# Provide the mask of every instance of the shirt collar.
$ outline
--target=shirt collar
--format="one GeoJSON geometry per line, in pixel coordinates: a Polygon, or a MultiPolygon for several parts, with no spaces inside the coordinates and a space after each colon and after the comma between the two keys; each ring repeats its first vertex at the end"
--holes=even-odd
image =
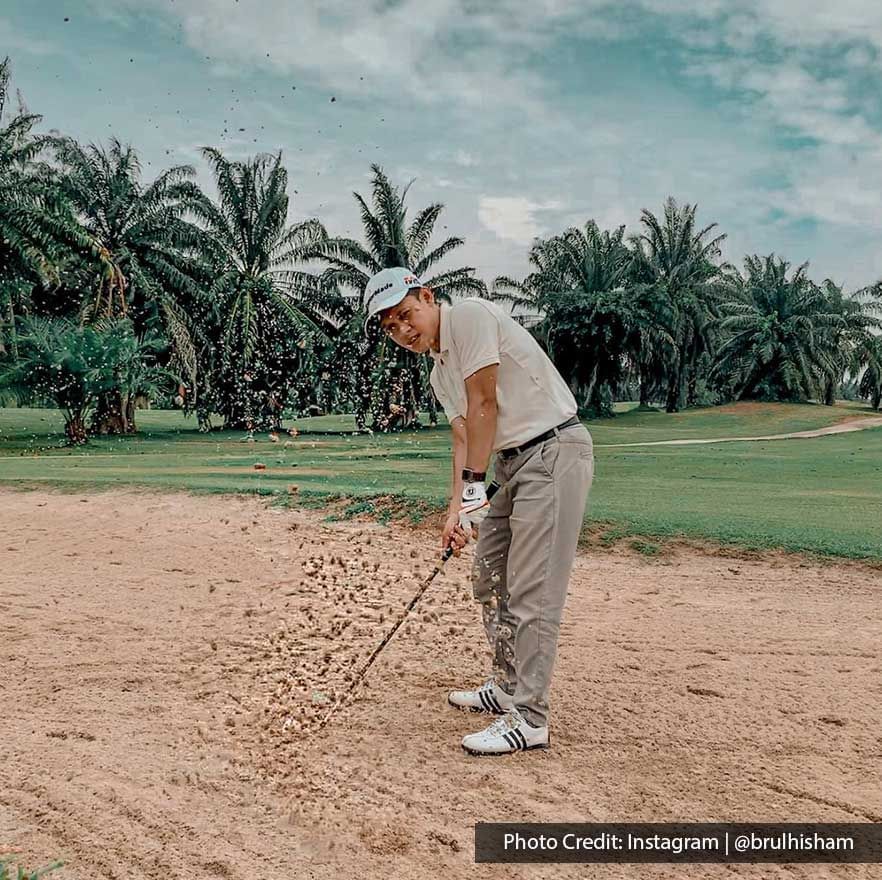
{"type": "Polygon", "coordinates": [[[451,307],[448,303],[440,303],[439,343],[440,350],[436,352],[430,349],[430,354],[433,359],[437,361],[441,359],[448,352],[450,342],[449,337],[449,314],[451,307]]]}

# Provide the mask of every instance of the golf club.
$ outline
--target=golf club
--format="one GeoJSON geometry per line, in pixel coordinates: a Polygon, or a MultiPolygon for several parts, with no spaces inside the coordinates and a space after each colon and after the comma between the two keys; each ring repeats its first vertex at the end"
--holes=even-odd
{"type": "MultiPolygon", "coordinates": [[[[440,559],[423,582],[402,613],[390,630],[371,654],[344,694],[338,698],[332,707],[314,729],[314,733],[320,731],[336,713],[350,698],[357,688],[362,682],[373,663],[401,626],[435,578],[443,569],[446,562],[453,554],[453,548],[449,546],[444,549],[440,559]]],[[[487,488],[487,497],[489,501],[500,487],[494,480],[487,488]]]]}

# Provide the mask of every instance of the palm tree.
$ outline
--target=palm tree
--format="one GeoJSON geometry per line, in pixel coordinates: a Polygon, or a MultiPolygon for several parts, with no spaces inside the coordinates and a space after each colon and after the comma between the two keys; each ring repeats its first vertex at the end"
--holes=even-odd
{"type": "Polygon", "coordinates": [[[533,271],[522,282],[502,275],[495,280],[490,298],[511,305],[515,314],[543,344],[570,385],[584,414],[611,415],[611,399],[627,372],[639,371],[646,395],[653,386],[646,368],[654,363],[654,345],[666,337],[655,316],[656,309],[651,300],[653,287],[634,283],[634,258],[624,241],[624,225],[612,232],[600,230],[592,220],[583,229],[571,228],[559,235],[535,242],[529,255],[533,271]]]}
{"type": "Polygon", "coordinates": [[[542,329],[545,316],[539,310],[538,301],[540,293],[538,268],[543,264],[541,258],[544,241],[540,239],[535,241],[531,249],[529,259],[535,270],[520,281],[510,276],[497,276],[487,295],[491,300],[508,306],[513,318],[527,328],[532,330],[537,337],[542,338],[542,329]]]}
{"type": "Polygon", "coordinates": [[[841,383],[846,372],[860,366],[864,361],[873,359],[873,347],[871,343],[874,333],[882,329],[882,321],[875,313],[879,312],[882,304],[868,288],[849,296],[845,295],[842,287],[827,278],[821,287],[829,313],[838,316],[840,320],[829,328],[826,342],[830,350],[833,369],[824,376],[823,397],[824,404],[832,406],[835,402],[835,394],[841,383]]]}
{"type": "Polygon", "coordinates": [[[625,227],[621,226],[612,233],[600,230],[591,220],[582,232],[574,227],[555,240],[557,255],[545,291],[539,296],[539,305],[547,314],[549,350],[576,393],[582,394],[582,410],[589,416],[612,416],[612,399],[620,385],[634,334],[645,318],[629,281],[633,261],[632,254],[623,242],[625,227]]]}
{"type": "Polygon", "coordinates": [[[69,319],[49,320],[45,318],[30,316],[22,320],[19,338],[20,356],[0,374],[0,386],[13,392],[20,401],[36,398],[42,400],[51,399],[64,415],[68,445],[78,445],[87,442],[88,431],[86,419],[100,394],[106,391],[112,375],[112,366],[108,361],[102,335],[93,327],[84,327],[69,319]]]}
{"type": "MultiPolygon", "coordinates": [[[[1,328],[5,325],[5,337],[12,359],[18,358],[16,314],[26,311],[30,293],[36,285],[59,278],[58,265],[67,247],[87,249],[88,243],[71,212],[52,187],[49,169],[38,159],[46,145],[47,139],[32,132],[41,119],[40,115],[32,114],[20,103],[17,112],[10,115],[7,108],[9,94],[10,64],[7,57],[0,65],[0,304],[3,310],[1,328]]],[[[0,356],[7,350],[0,335],[0,356]]]]}
{"type": "Polygon", "coordinates": [[[494,287],[496,298],[544,316],[533,329],[544,341],[551,357],[570,385],[584,414],[607,415],[611,413],[611,394],[621,380],[627,352],[627,342],[636,320],[627,279],[633,257],[624,243],[624,227],[602,233],[592,220],[581,230],[574,227],[557,236],[536,242],[531,250],[530,261],[535,270],[521,283],[505,277],[497,278],[494,287]]]}
{"type": "Polygon", "coordinates": [[[824,378],[837,372],[839,357],[831,342],[843,326],[843,318],[832,310],[824,293],[806,275],[807,264],[800,265],[788,278],[789,263],[772,255],[761,257],[755,255],[745,258],[743,275],[735,273],[730,276],[726,289],[728,297],[723,306],[719,326],[725,338],[718,352],[714,373],[728,380],[736,398],[765,397],[772,399],[799,400],[819,397],[824,378]]]}
{"type": "Polygon", "coordinates": [[[21,399],[51,399],[64,415],[66,436],[70,445],[84,444],[88,438],[87,418],[103,395],[122,384],[132,391],[158,391],[160,383],[170,384],[170,373],[156,363],[156,354],[165,346],[162,340],[148,336],[136,336],[131,321],[125,318],[103,319],[93,324],[84,325],[70,318],[49,319],[37,316],[23,318],[20,338],[21,356],[0,373],[0,387],[9,389],[21,399]]]}
{"type": "MultiPolygon", "coordinates": [[[[858,377],[858,393],[863,397],[869,399],[873,410],[882,408],[882,336],[877,332],[878,323],[870,331],[861,335],[853,350],[849,370],[853,376],[858,377]]],[[[874,315],[882,313],[882,280],[859,290],[854,297],[865,302],[867,311],[874,315]]]]}
{"type": "Polygon", "coordinates": [[[631,294],[640,306],[639,317],[633,325],[628,342],[631,371],[638,384],[639,409],[653,409],[653,402],[666,396],[666,386],[671,355],[675,347],[675,341],[671,334],[671,311],[667,301],[653,284],[640,284],[636,277],[632,277],[631,294]]]}
{"type": "MultiPolygon", "coordinates": [[[[202,197],[192,178],[195,172],[190,166],[176,166],[162,173],[150,185],[142,185],[140,163],[134,150],[113,138],[107,151],[94,143],[84,147],[68,137],[52,141],[59,167],[58,186],[63,198],[72,206],[94,247],[95,256],[69,268],[70,274],[87,293],[81,305],[81,319],[88,322],[104,318],[127,317],[132,320],[136,333],[163,330],[172,343],[173,358],[186,375],[195,370],[195,349],[187,318],[181,306],[181,297],[195,295],[194,260],[204,246],[202,231],[186,217],[202,197]]],[[[94,430],[99,433],[134,432],[134,399],[123,401],[121,392],[115,389],[104,397],[94,413],[94,430]]]]}
{"type": "Polygon", "coordinates": [[[373,415],[372,429],[388,430],[398,420],[406,424],[413,420],[418,398],[424,394],[426,383],[419,359],[411,353],[385,344],[378,327],[372,325],[366,338],[362,331],[366,308],[364,293],[369,277],[385,268],[409,267],[434,291],[436,298],[448,301],[454,294],[485,295],[487,286],[474,276],[475,268],[462,267],[429,275],[446,256],[464,243],[460,237],[449,237],[431,250],[429,243],[444,206],[438,202],[424,207],[409,224],[405,202],[410,183],[401,190],[392,185],[380,166],[373,164],[372,169],[372,206],[357,192],[353,194],[360,211],[365,243],[341,236],[318,241],[306,254],[306,258],[324,263],[321,281],[323,289],[339,294],[333,307],[338,326],[339,357],[346,362],[358,364],[350,371],[358,428],[365,429],[369,412],[373,415]]]}
{"type": "Polygon", "coordinates": [[[713,334],[714,320],[718,313],[719,289],[717,284],[722,268],[717,264],[724,235],[708,238],[716,223],[698,229],[695,221],[696,205],[684,204],[681,208],[672,197],[665,202],[663,220],[644,208],[640,219],[647,231],[631,239],[636,258],[635,277],[654,288],[659,315],[673,344],[668,357],[666,408],[668,412],[676,412],[688,403],[697,375],[697,365],[702,356],[713,351],[713,334]]]}
{"type": "Polygon", "coordinates": [[[858,387],[858,393],[863,397],[869,399],[873,409],[878,410],[882,405],[882,336],[871,336],[866,339],[855,353],[855,359],[856,373],[863,369],[858,387]]]}
{"type": "Polygon", "coordinates": [[[191,206],[207,234],[210,259],[215,276],[205,298],[208,322],[215,330],[208,333],[222,352],[217,372],[217,399],[227,427],[252,429],[261,421],[260,408],[268,406],[277,414],[285,402],[306,348],[327,338],[331,325],[328,313],[333,301],[321,289],[314,276],[295,268],[307,252],[320,246],[327,238],[324,228],[316,219],[288,226],[287,172],[281,163],[281,155],[259,155],[247,161],[236,162],[226,159],[217,149],[206,147],[202,152],[212,168],[218,192],[217,205],[204,196],[191,206]]]}

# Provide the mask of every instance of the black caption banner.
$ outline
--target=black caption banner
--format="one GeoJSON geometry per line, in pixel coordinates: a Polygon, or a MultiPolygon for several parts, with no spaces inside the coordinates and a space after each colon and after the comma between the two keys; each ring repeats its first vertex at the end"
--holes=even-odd
{"type": "Polygon", "coordinates": [[[475,827],[475,861],[487,863],[856,863],[882,863],[882,823],[514,823],[477,823],[475,827]]]}

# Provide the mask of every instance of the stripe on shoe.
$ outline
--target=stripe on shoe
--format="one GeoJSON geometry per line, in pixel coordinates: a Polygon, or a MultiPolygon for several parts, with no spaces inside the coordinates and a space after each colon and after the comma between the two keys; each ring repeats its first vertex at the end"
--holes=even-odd
{"type": "Polygon", "coordinates": [[[510,747],[515,750],[520,750],[521,746],[513,734],[517,731],[510,731],[508,732],[504,732],[502,736],[510,747]]]}
{"type": "Polygon", "coordinates": [[[512,732],[515,738],[518,740],[520,748],[526,750],[528,746],[525,736],[519,728],[515,728],[512,732]]]}
{"type": "Polygon", "coordinates": [[[477,692],[478,695],[483,708],[489,712],[493,711],[492,706],[489,701],[487,692],[483,689],[479,689],[477,692]]]}
{"type": "Polygon", "coordinates": [[[503,710],[495,696],[492,690],[488,690],[487,695],[493,711],[500,713],[503,713],[503,710]]]}

